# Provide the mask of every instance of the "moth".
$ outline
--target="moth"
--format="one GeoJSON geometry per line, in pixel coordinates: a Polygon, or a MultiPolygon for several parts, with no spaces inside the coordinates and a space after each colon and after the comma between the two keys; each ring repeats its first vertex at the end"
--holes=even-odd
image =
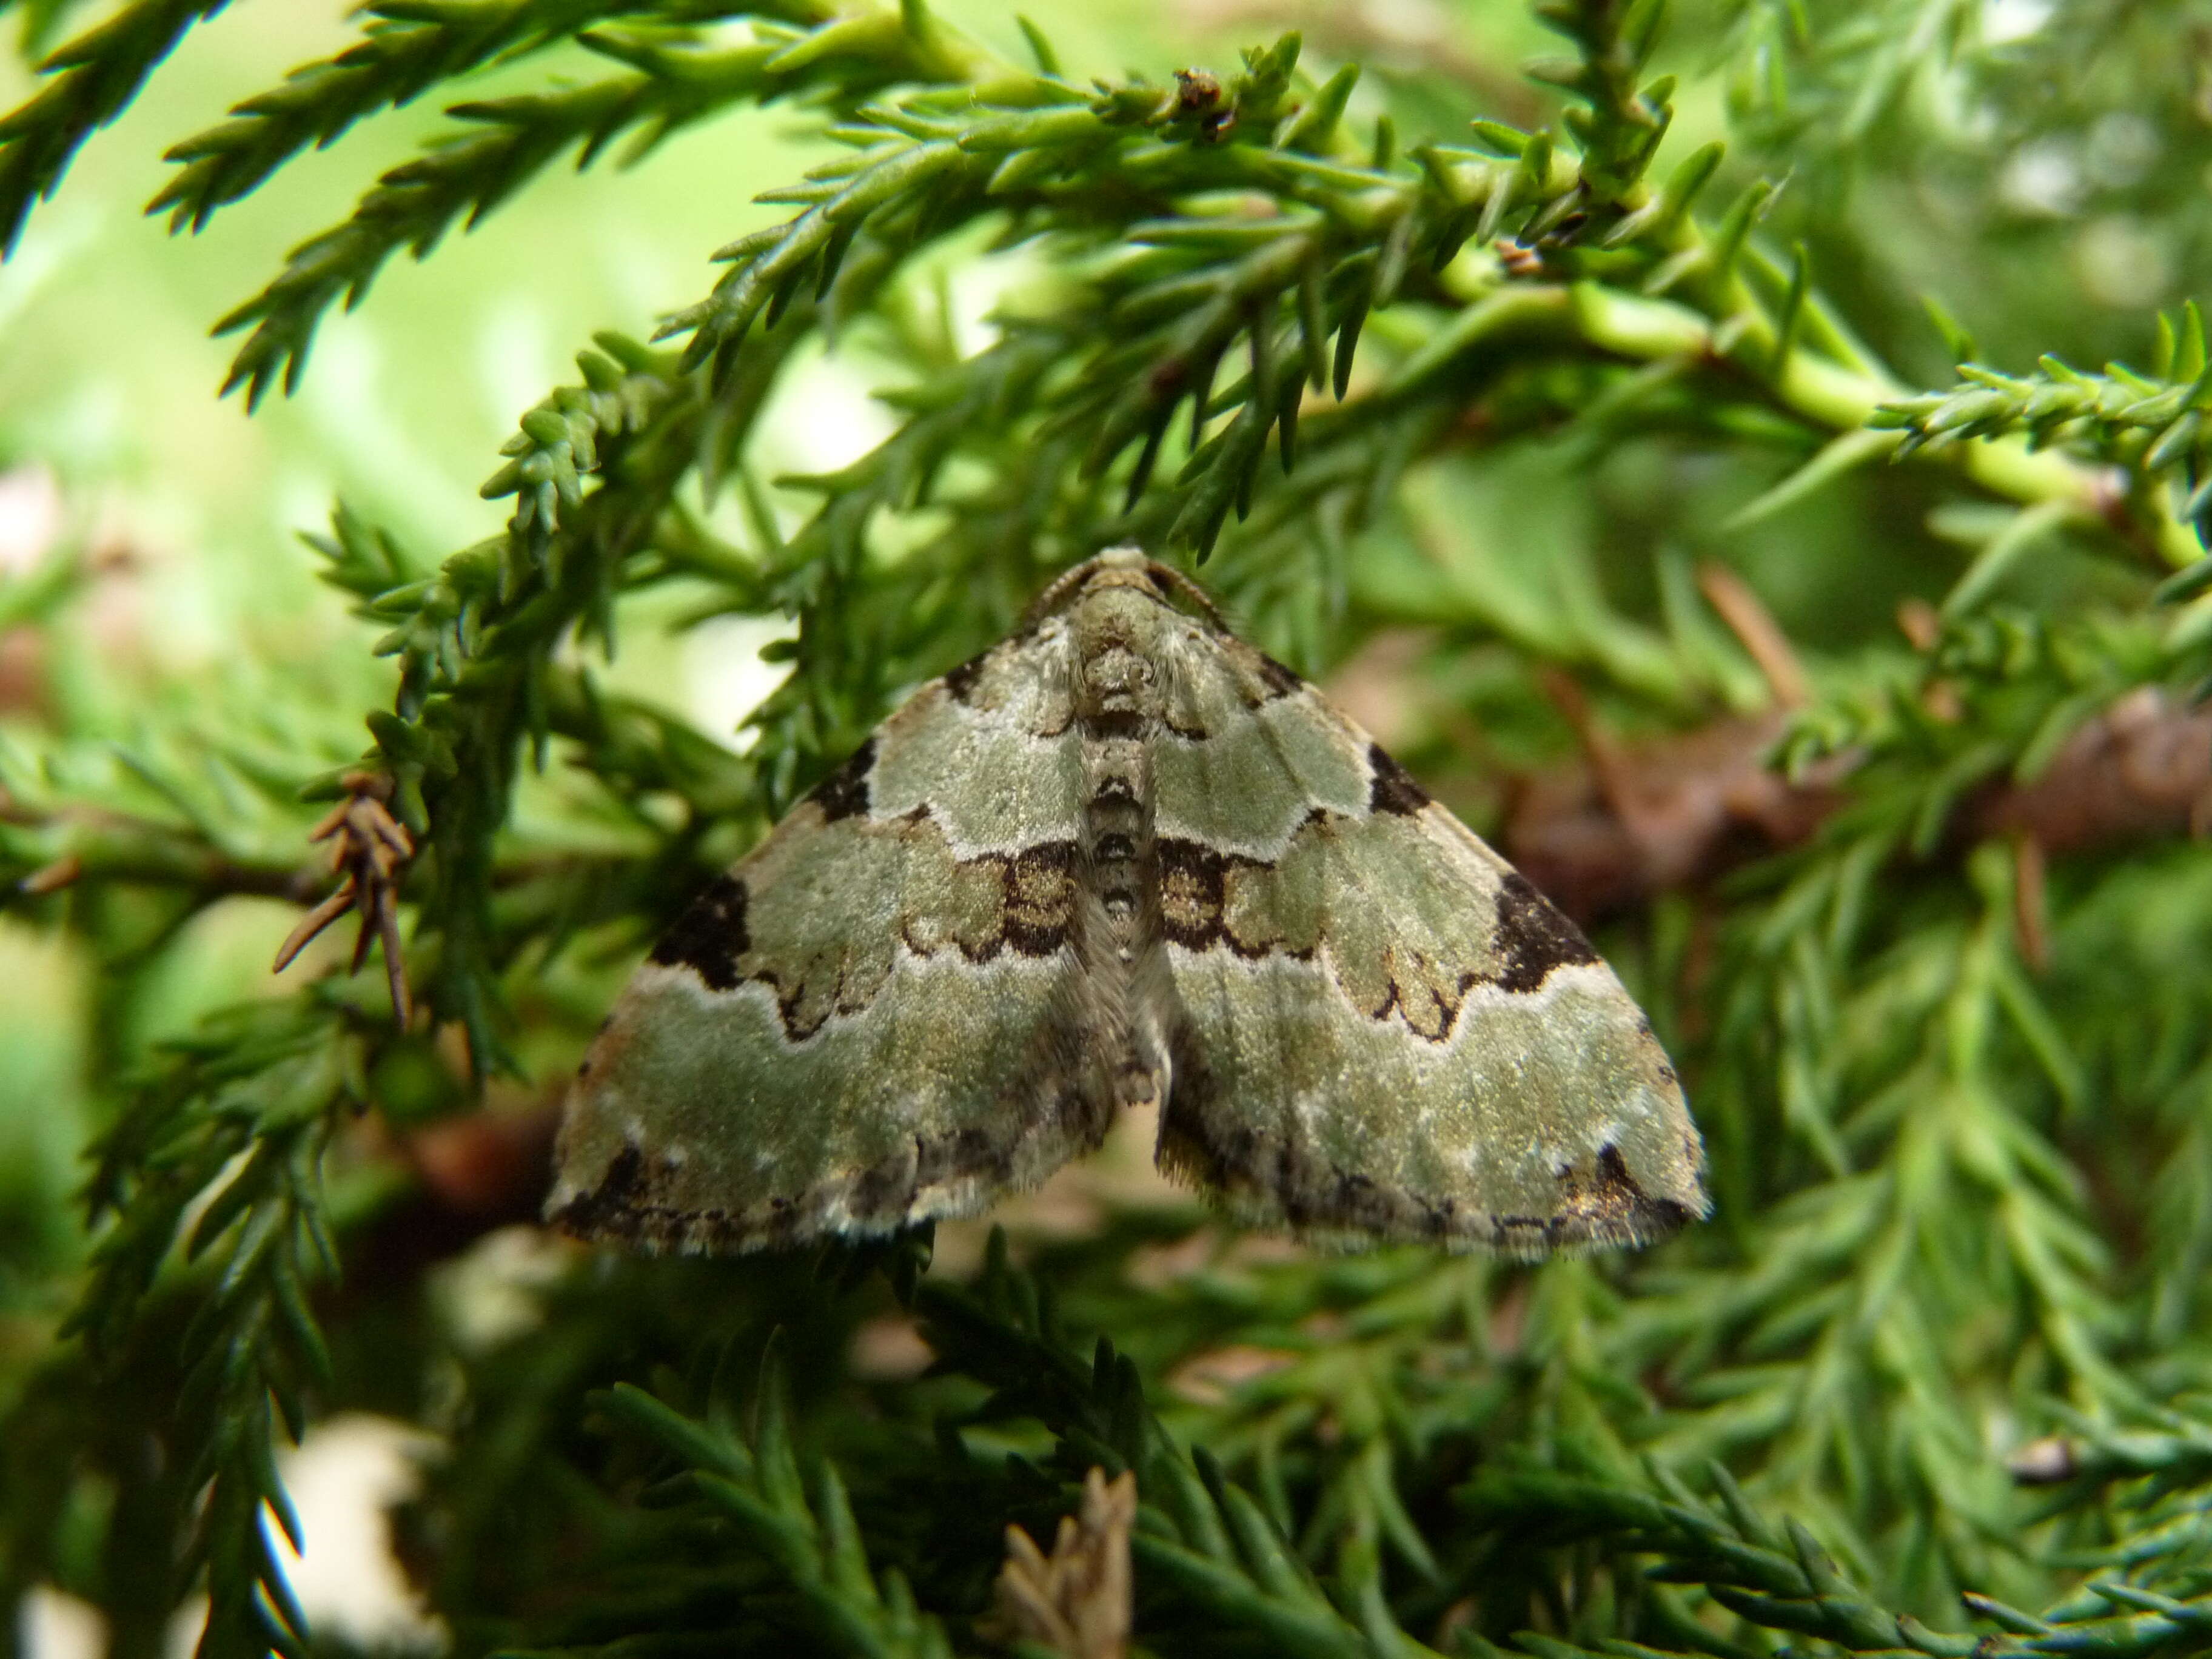
{"type": "Polygon", "coordinates": [[[1652,1241],[1706,1213],[1701,1142],[1652,1026],[1577,928],[1310,684],[1231,634],[1204,592],[1175,569],[1127,547],[1104,552],[1054,580],[1010,638],[920,690],[670,928],[621,998],[584,1062],[567,1108],[548,1215],[573,1231],[660,1249],[740,1249],[890,1233],[931,1218],[971,1215],[1097,1146],[1124,1109],[1158,1108],[1158,1164],[1244,1221],[1338,1247],[1411,1239],[1515,1255],[1652,1241]]]}

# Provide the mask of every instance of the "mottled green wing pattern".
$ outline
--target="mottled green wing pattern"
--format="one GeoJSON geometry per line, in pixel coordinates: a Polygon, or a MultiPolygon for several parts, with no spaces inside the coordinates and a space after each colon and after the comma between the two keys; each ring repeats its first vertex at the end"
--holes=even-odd
{"type": "Polygon", "coordinates": [[[739,1249],[832,1234],[869,1235],[981,1208],[1004,1189],[1030,1185],[1103,1136],[1112,1102],[1090,1042],[1073,934],[1080,910],[1075,853],[1080,777],[1067,702],[1069,669],[1065,631],[1054,625],[1012,640],[917,693],[846,763],[678,921],[626,991],[586,1059],[568,1109],[550,1214],[574,1231],[666,1248],[739,1249]]]}
{"type": "Polygon", "coordinates": [[[1556,1249],[1648,1242],[1705,1212],[1702,1149],[1674,1075],[1645,1018],[1577,930],[1310,686],[1291,685],[1257,708],[1243,707],[1235,688],[1251,684],[1234,639],[1189,634],[1170,659],[1192,735],[1164,741],[1154,765],[1164,941],[1180,1023],[1173,1042],[1174,1083],[1162,1124],[1162,1164],[1221,1195],[1241,1218],[1339,1243],[1396,1236],[1534,1256],[1556,1249]]]}
{"type": "Polygon", "coordinates": [[[1705,1211],[1699,1139],[1648,1022],[1577,931],[1309,684],[1231,635],[1188,579],[1127,548],[1091,559],[1048,587],[1021,633],[918,693],[676,924],[630,985],[586,1059],[565,1120],[550,1214],[576,1232],[682,1248],[738,1248],[890,1232],[928,1218],[971,1213],[1099,1143],[1119,1107],[1160,1106],[1160,1164],[1224,1200],[1237,1216],[1328,1243],[1413,1237],[1517,1255],[1655,1239],[1705,1211]]]}

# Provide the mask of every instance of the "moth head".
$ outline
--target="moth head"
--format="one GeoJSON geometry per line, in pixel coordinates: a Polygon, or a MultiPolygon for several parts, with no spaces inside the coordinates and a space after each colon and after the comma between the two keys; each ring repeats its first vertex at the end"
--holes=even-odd
{"type": "Polygon", "coordinates": [[[1204,589],[1182,572],[1147,555],[1140,547],[1128,545],[1108,549],[1066,571],[1049,586],[1031,606],[1024,627],[1031,629],[1046,617],[1073,607],[1088,592],[1097,587],[1136,588],[1167,604],[1180,599],[1218,630],[1227,631],[1221,615],[1204,589]]]}

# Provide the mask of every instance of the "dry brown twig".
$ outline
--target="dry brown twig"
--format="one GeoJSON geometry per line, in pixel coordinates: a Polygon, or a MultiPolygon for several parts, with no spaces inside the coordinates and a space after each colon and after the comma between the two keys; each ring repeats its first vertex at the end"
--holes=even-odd
{"type": "Polygon", "coordinates": [[[997,1583],[997,1622],[1010,1637],[1039,1642],[1063,1659],[1124,1659],[1132,1626],[1132,1584],[1129,1540],[1138,1504],[1134,1475],[1127,1470],[1109,1483],[1100,1468],[1088,1470],[1078,1515],[1062,1517],[1052,1553],[1047,1558],[1024,1530],[1010,1525],[1006,1531],[1007,1555],[997,1583]]]}
{"type": "MultiPolygon", "coordinates": [[[[1700,728],[1628,746],[1601,727],[1578,687],[1563,673],[1547,676],[1547,690],[1575,727],[1584,756],[1581,763],[1521,781],[1509,810],[1502,850],[1555,902],[1584,922],[1632,908],[1661,891],[1699,885],[1759,856],[1803,842],[1843,801],[1843,785],[1860,757],[1850,751],[1830,757],[1793,780],[1771,769],[1766,757],[1785,726],[1786,709],[1808,699],[1808,684],[1782,630],[1741,580],[1710,565],[1699,572],[1700,587],[1766,675],[1775,705],[1763,714],[1720,719],[1700,728]]],[[[2142,687],[2085,721],[2033,781],[1993,783],[1960,803],[1949,836],[1960,846],[1994,837],[2009,840],[2016,849],[2018,924],[2024,952],[2039,969],[2048,957],[2044,891],[2046,857],[2212,830],[2212,711],[2187,707],[2157,688],[2142,687]]],[[[1899,627],[1918,650],[1932,649],[1941,624],[1926,606],[1900,607],[1899,627]]],[[[1938,718],[1959,718],[1956,691],[1939,680],[1929,686],[1927,705],[1938,718]]]]}
{"type": "Polygon", "coordinates": [[[1734,633],[1765,678],[1776,704],[1784,709],[1802,708],[1812,700],[1809,683],[1785,632],[1748,584],[1729,567],[1710,560],[1700,562],[1695,575],[1701,592],[1734,633]]]}
{"type": "Polygon", "coordinates": [[[1662,739],[1627,748],[1603,730],[1578,685],[1563,672],[1547,672],[1544,688],[1573,726],[1584,755],[1583,764],[1524,780],[1515,792],[1505,833],[1507,851],[1531,880],[1571,914],[1587,921],[1631,906],[1656,892],[1702,883],[1741,860],[1748,850],[1791,845],[1808,836],[1840,799],[1836,787],[1853,761],[1839,757],[1794,781],[1769,769],[1764,757],[1784,728],[1788,710],[1809,701],[1809,684],[1783,630],[1748,586],[1731,571],[1709,562],[1697,573],[1700,588],[1763,672],[1773,698],[1770,710],[1756,715],[1730,717],[1662,739]]]}
{"type": "Polygon", "coordinates": [[[309,833],[311,842],[330,842],[330,869],[342,878],[339,886],[306,915],[278,950],[271,971],[282,972],[312,940],[349,911],[359,910],[362,920],[349,970],[356,973],[364,963],[373,939],[381,941],[395,1017],[402,1030],[410,1024],[411,1012],[396,913],[398,881],[416,849],[410,834],[387,810],[392,781],[380,774],[356,772],[346,775],[347,796],[309,833]]]}

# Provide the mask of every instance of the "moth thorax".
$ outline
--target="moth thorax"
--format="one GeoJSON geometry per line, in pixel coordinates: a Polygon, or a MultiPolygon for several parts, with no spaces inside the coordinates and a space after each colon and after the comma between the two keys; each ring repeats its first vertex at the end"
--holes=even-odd
{"type": "MultiPolygon", "coordinates": [[[[1087,593],[1072,619],[1075,628],[1077,695],[1081,709],[1093,714],[1147,714],[1155,711],[1158,696],[1156,654],[1162,611],[1157,595],[1111,586],[1087,593]]],[[[1141,583],[1140,576],[1121,574],[1118,580],[1141,583]]]]}
{"type": "Polygon", "coordinates": [[[1085,657],[1082,665],[1085,704],[1094,711],[1111,713],[1141,713],[1146,710],[1154,679],[1152,665],[1143,655],[1121,643],[1109,643],[1085,657]]]}

